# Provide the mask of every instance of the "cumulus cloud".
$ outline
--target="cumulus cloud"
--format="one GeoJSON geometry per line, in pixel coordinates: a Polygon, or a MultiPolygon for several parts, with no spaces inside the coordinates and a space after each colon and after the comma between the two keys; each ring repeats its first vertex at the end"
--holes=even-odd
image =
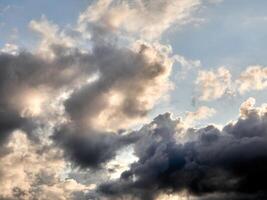
{"type": "Polygon", "coordinates": [[[16,131],[9,139],[5,146],[7,150],[6,153],[0,156],[0,185],[1,189],[0,194],[0,199],[43,199],[51,198],[61,200],[72,198],[75,192],[81,192],[86,191],[87,187],[88,186],[82,185],[71,179],[67,180],[61,177],[63,174],[66,167],[66,163],[62,158],[59,149],[51,148],[47,144],[35,143],[30,140],[29,139],[26,134],[20,131],[16,131]]]}
{"type": "Polygon", "coordinates": [[[230,71],[224,67],[221,67],[214,71],[207,71],[201,70],[198,75],[196,82],[197,87],[199,94],[199,99],[202,100],[206,101],[213,100],[220,98],[228,92],[230,92],[232,87],[231,86],[232,82],[231,77],[232,77],[230,71]]]}
{"type": "Polygon", "coordinates": [[[240,116],[242,116],[246,117],[248,115],[248,111],[253,108],[256,102],[255,98],[250,97],[250,98],[246,100],[246,101],[241,104],[240,109],[240,116]]]}
{"type": "Polygon", "coordinates": [[[157,102],[171,87],[171,83],[169,79],[173,61],[166,53],[162,52],[154,46],[149,46],[145,44],[140,44],[135,50],[124,48],[120,48],[109,46],[98,46],[94,47],[92,64],[98,69],[99,77],[94,83],[86,85],[74,91],[65,104],[66,110],[73,121],[83,121],[91,127],[97,130],[117,130],[127,128],[131,125],[143,119],[146,115],[148,111],[152,109],[157,102]]]}
{"type": "Polygon", "coordinates": [[[21,52],[16,55],[0,54],[1,72],[1,78],[0,91],[2,96],[1,111],[2,116],[0,120],[3,140],[9,136],[17,129],[25,129],[29,135],[36,126],[29,127],[27,123],[31,123],[37,119],[38,124],[42,116],[41,124],[48,126],[55,125],[50,112],[61,112],[57,107],[54,111],[50,108],[55,102],[62,91],[69,91],[66,102],[61,106],[65,105],[66,113],[70,118],[66,125],[59,125],[58,130],[63,136],[59,136],[54,141],[66,151],[65,155],[73,161],[83,166],[95,167],[114,157],[116,151],[121,147],[130,143],[126,138],[108,130],[114,130],[118,131],[122,128],[128,128],[132,122],[144,118],[148,112],[163,95],[167,92],[170,87],[169,75],[172,67],[172,59],[168,57],[168,52],[162,52],[155,46],[142,45],[136,45],[136,49],[120,48],[111,46],[95,47],[92,53],[82,53],[76,50],[67,55],[58,54],[52,60],[48,60],[36,54],[21,52]],[[97,78],[92,82],[87,79],[97,72],[97,78]],[[95,158],[90,158],[91,153],[95,154],[95,158]],[[75,130],[70,124],[74,124],[75,130]]]}
{"type": "Polygon", "coordinates": [[[134,1],[100,0],[101,1],[96,1],[93,5],[89,6],[88,9],[81,14],[79,20],[79,25],[81,30],[86,30],[89,23],[95,23],[105,28],[115,31],[125,31],[129,34],[137,35],[143,37],[147,39],[157,38],[172,25],[183,24],[189,21],[192,12],[199,8],[202,2],[199,0],[179,0],[169,1],[171,0],[146,1],[142,0],[134,1]]]}
{"type": "Polygon", "coordinates": [[[229,123],[221,131],[213,126],[209,126],[199,129],[188,129],[188,134],[191,135],[187,142],[181,144],[177,138],[179,131],[176,127],[181,121],[172,119],[169,114],[161,115],[154,119],[155,120],[140,130],[145,132],[142,137],[135,144],[135,153],[139,160],[131,165],[130,170],[125,171],[117,181],[102,184],[98,189],[101,195],[107,195],[112,199],[127,199],[131,198],[142,199],[155,199],[162,193],[183,193],[185,190],[191,196],[197,199],[262,199],[266,198],[266,187],[264,183],[266,179],[265,172],[267,161],[266,146],[266,106],[261,107],[245,106],[248,102],[242,105],[242,116],[235,122],[229,123]]]}
{"type": "Polygon", "coordinates": [[[226,95],[243,94],[253,91],[258,91],[266,89],[267,85],[267,68],[259,65],[253,66],[247,66],[245,70],[241,71],[239,75],[233,78],[230,71],[224,67],[219,68],[215,71],[213,70],[207,71],[201,70],[198,75],[196,82],[196,86],[199,93],[199,99],[203,101],[207,101],[214,100],[218,99],[226,95]]]}
{"type": "Polygon", "coordinates": [[[266,89],[267,85],[267,68],[262,66],[249,66],[246,70],[242,72],[236,82],[237,82],[238,87],[238,91],[242,94],[249,91],[256,90],[261,90],[266,89]]]}

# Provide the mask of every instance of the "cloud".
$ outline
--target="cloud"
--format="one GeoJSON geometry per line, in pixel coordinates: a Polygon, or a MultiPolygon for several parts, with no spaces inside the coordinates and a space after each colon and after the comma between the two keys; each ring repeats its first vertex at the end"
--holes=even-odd
{"type": "Polygon", "coordinates": [[[191,60],[184,57],[180,55],[176,54],[174,57],[175,61],[179,64],[181,68],[179,73],[181,74],[181,78],[184,78],[185,76],[188,72],[189,71],[193,69],[197,69],[201,67],[201,61],[199,60],[191,60]]]}
{"type": "MultiPolygon", "coordinates": [[[[181,56],[172,56],[171,47],[154,42],[145,42],[145,40],[156,40],[173,25],[190,22],[191,13],[202,5],[202,1],[195,0],[165,1],[122,1],[100,0],[81,14],[77,27],[73,28],[73,34],[84,34],[89,33],[91,37],[88,49],[84,50],[80,47],[75,38],[44,17],[37,21],[30,21],[30,28],[41,35],[40,45],[35,53],[23,52],[9,45],[0,54],[0,129],[1,133],[0,166],[0,199],[120,199],[164,199],[168,194],[177,195],[184,193],[197,199],[267,199],[266,189],[267,147],[266,136],[267,106],[255,107],[255,98],[250,98],[241,105],[239,118],[219,129],[211,125],[201,128],[192,128],[195,121],[205,119],[215,114],[215,109],[203,106],[192,112],[187,112],[185,118],[173,119],[170,113],[160,115],[137,131],[131,131],[130,128],[145,122],[148,114],[168,93],[173,87],[170,79],[173,62],[177,61],[184,67],[201,65],[198,61],[187,60],[181,56]],[[88,169],[98,171],[110,171],[109,176],[116,170],[121,174],[119,179],[105,180],[97,187],[98,182],[85,184],[86,180],[70,178],[69,169],[86,173],[88,169]],[[115,158],[129,145],[134,148],[133,163],[129,166],[119,163],[115,158]],[[123,38],[134,36],[142,40],[129,40],[124,45],[123,38]],[[39,140],[33,140],[34,133],[39,140]]],[[[216,70],[200,71],[196,82],[200,99],[204,101],[214,100],[222,97],[229,92],[242,93],[253,90],[261,90],[265,88],[265,67],[253,66],[242,72],[239,77],[233,81],[230,71],[223,67],[216,70]]],[[[82,41],[86,41],[87,37],[83,35],[82,41]]],[[[89,176],[95,175],[91,170],[89,176]]]]}
{"type": "Polygon", "coordinates": [[[220,67],[215,71],[205,71],[203,70],[199,72],[196,82],[197,88],[199,92],[199,99],[204,101],[208,101],[213,100],[220,98],[227,93],[231,91],[231,85],[232,83],[231,78],[232,76],[229,70],[224,67],[220,67]]]}
{"type": "Polygon", "coordinates": [[[137,140],[138,136],[133,134],[123,135],[110,132],[95,132],[87,128],[81,127],[77,124],[66,124],[61,126],[56,132],[53,136],[55,143],[64,150],[64,154],[67,159],[72,161],[76,166],[82,168],[86,168],[90,167],[95,169],[103,167],[103,164],[112,159],[116,156],[117,151],[126,146],[133,143],[137,140]]]}
{"type": "Polygon", "coordinates": [[[206,106],[202,106],[200,107],[194,112],[187,112],[185,117],[184,122],[185,124],[190,125],[196,121],[197,121],[201,120],[206,119],[212,116],[216,113],[216,110],[214,108],[210,108],[206,106]]]}
{"type": "MultiPolygon", "coordinates": [[[[101,83],[95,88],[98,83],[98,79],[92,82],[87,81],[88,77],[97,72],[102,75],[100,69],[105,72],[108,77],[106,85],[112,88],[112,81],[116,82],[116,73],[120,72],[124,87],[117,82],[115,89],[122,95],[128,94],[127,98],[139,93],[145,95],[139,98],[147,98],[155,92],[155,86],[162,85],[162,91],[165,90],[165,76],[167,78],[170,69],[164,69],[172,66],[164,61],[165,57],[159,58],[153,57],[154,50],[143,50],[147,57],[128,49],[118,50],[110,47],[105,50],[106,47],[102,49],[108,53],[110,50],[111,62],[119,61],[119,67],[112,75],[112,68],[105,68],[108,61],[98,58],[101,54],[86,54],[74,51],[73,54],[66,55],[59,55],[51,60],[47,60],[41,56],[32,53],[20,52],[16,55],[6,54],[7,53],[0,54],[1,73],[0,92],[2,97],[0,106],[1,110],[0,117],[1,142],[6,143],[8,138],[12,136],[14,130],[21,129],[25,130],[27,134],[35,136],[34,129],[40,129],[43,134],[47,135],[51,134],[51,129],[57,127],[62,135],[57,134],[56,144],[69,154],[68,158],[81,166],[97,167],[115,156],[118,149],[123,146],[130,143],[126,137],[117,135],[116,133],[109,133],[100,125],[95,128],[92,126],[84,126],[80,127],[85,116],[82,116],[84,109],[80,110],[82,117],[71,119],[75,125],[75,130],[69,125],[61,124],[63,119],[57,119],[52,115],[61,115],[61,107],[64,101],[58,102],[58,96],[65,90],[69,92],[78,87],[77,90],[83,92],[85,87],[95,89],[96,94],[106,93],[105,88],[102,92],[101,83]],[[140,68],[136,71],[131,69],[134,65],[130,62],[136,62],[140,68]],[[120,62],[120,56],[127,56],[128,57],[120,62]],[[151,85],[151,88],[147,88],[141,84],[151,85]],[[129,65],[123,65],[128,63],[127,58],[134,58],[129,61],[129,65]],[[129,81],[131,76],[134,76],[132,82],[129,81]],[[139,80],[140,74],[145,78],[139,80]],[[87,158],[93,153],[95,157],[87,158]],[[128,67],[125,72],[123,72],[124,67],[128,67]],[[40,126],[46,127],[43,131],[40,126]],[[86,86],[81,86],[82,82],[86,86]],[[103,61],[103,64],[97,64],[103,61]],[[113,54],[116,58],[112,58],[113,54]]],[[[118,113],[121,105],[116,103],[116,96],[111,96],[110,100],[114,117],[121,117],[118,113]]],[[[68,101],[74,97],[75,92],[67,96],[68,101]]],[[[99,108],[95,102],[92,106],[96,108],[97,113],[99,108]]],[[[123,100],[129,104],[135,101],[130,100],[123,100]]],[[[90,103],[87,98],[83,106],[90,103]]],[[[134,104],[128,109],[135,109],[134,104]]],[[[147,104],[150,109],[150,98],[147,104]]],[[[125,119],[121,118],[121,121],[128,120],[125,116],[125,119]]],[[[125,104],[123,109],[127,109],[127,104],[125,104]]],[[[64,111],[62,116],[58,116],[65,118],[64,111]]],[[[107,120],[112,119],[109,115],[107,120]]],[[[133,117],[129,115],[129,120],[133,117]]],[[[44,140],[41,136],[39,139],[44,140]]],[[[132,110],[128,113],[136,111],[132,110]]]]}
{"type": "Polygon", "coordinates": [[[262,199],[266,198],[266,187],[264,183],[266,179],[265,172],[267,165],[267,156],[266,152],[267,142],[266,138],[267,134],[266,129],[266,106],[259,107],[247,106],[242,105],[242,116],[235,122],[229,123],[221,131],[213,126],[209,126],[199,129],[188,129],[188,139],[186,143],[181,143],[177,140],[179,120],[171,119],[169,114],[161,115],[156,118],[152,122],[141,129],[144,134],[135,144],[135,153],[139,160],[131,165],[130,169],[122,173],[120,179],[111,182],[103,183],[98,189],[99,193],[107,195],[111,199],[123,198],[150,199],[156,199],[161,193],[178,193],[187,191],[189,195],[199,199],[262,199]],[[243,112],[246,106],[248,112],[243,112]]]}
{"type": "Polygon", "coordinates": [[[202,2],[199,0],[179,0],[169,1],[171,0],[146,1],[142,0],[134,1],[101,0],[97,1],[86,9],[79,17],[79,25],[81,30],[86,30],[89,23],[94,23],[113,31],[124,31],[131,35],[131,34],[140,36],[147,39],[158,38],[167,30],[173,25],[182,24],[186,23],[191,17],[191,13],[199,8],[202,2]]]}
{"type": "Polygon", "coordinates": [[[54,139],[58,145],[64,149],[66,158],[70,159],[78,166],[83,168],[88,167],[98,167],[115,157],[117,151],[124,146],[134,142],[135,138],[130,138],[133,136],[122,136],[119,133],[144,120],[147,114],[156,104],[171,88],[171,84],[169,77],[171,71],[173,60],[169,55],[170,51],[167,47],[156,45],[150,45],[142,43],[136,43],[134,47],[130,48],[122,48],[108,44],[104,46],[95,46],[92,50],[90,62],[93,67],[97,70],[97,77],[95,81],[81,86],[74,90],[66,100],[64,104],[66,113],[69,117],[69,121],[58,128],[55,134],[54,139]]]}
{"type": "Polygon", "coordinates": [[[18,53],[18,46],[14,44],[6,43],[4,47],[0,50],[0,52],[4,53],[13,54],[14,55],[18,53]]]}
{"type": "Polygon", "coordinates": [[[166,95],[171,86],[169,78],[173,62],[170,48],[156,43],[150,44],[140,41],[134,43],[129,47],[123,47],[108,43],[99,43],[93,40],[93,45],[90,51],[85,52],[76,47],[69,46],[65,44],[58,27],[43,17],[39,22],[31,20],[30,27],[42,35],[40,50],[46,50],[54,56],[48,58],[38,51],[36,53],[20,52],[14,55],[7,53],[0,53],[1,76],[0,91],[2,96],[0,108],[4,111],[0,113],[5,116],[0,120],[3,124],[2,128],[7,130],[6,138],[16,129],[24,129],[28,135],[33,135],[34,129],[41,129],[41,132],[46,131],[49,136],[55,127],[56,129],[53,141],[58,145],[70,155],[65,157],[84,167],[97,167],[114,157],[118,149],[129,143],[126,138],[117,134],[121,130],[144,120],[147,114],[164,95],[166,95]],[[88,155],[96,151],[95,158],[88,159],[88,155]],[[62,119],[55,119],[53,115],[61,115],[62,119]],[[62,94],[68,94],[65,98],[58,100],[62,94]],[[80,150],[76,145],[85,147],[80,150]],[[30,127],[23,121],[29,121],[30,127]],[[45,126],[45,131],[38,126],[45,126]],[[96,76],[93,81],[89,79],[96,76]]]}
{"type": "Polygon", "coordinates": [[[187,70],[193,68],[199,68],[201,65],[201,61],[199,60],[189,60],[184,57],[180,55],[175,55],[174,57],[175,61],[179,63],[184,70],[187,70]]]}
{"type": "Polygon", "coordinates": [[[57,96],[63,91],[74,87],[87,78],[89,75],[84,75],[83,71],[87,70],[89,74],[90,68],[86,69],[85,64],[87,67],[87,56],[76,53],[71,56],[60,56],[53,60],[49,61],[35,54],[24,52],[18,52],[17,54],[1,53],[0,56],[0,79],[0,95],[1,93],[0,108],[1,140],[7,137],[14,129],[21,129],[28,130],[25,132],[32,132],[30,125],[34,119],[31,118],[36,117],[44,116],[48,113],[50,106],[54,103],[57,96]],[[45,113],[44,107],[47,108],[45,113]]]}
{"type": "Polygon", "coordinates": [[[55,57],[55,53],[53,48],[55,48],[55,46],[59,46],[62,48],[69,48],[77,46],[77,42],[74,38],[67,34],[65,30],[60,30],[60,28],[55,24],[47,19],[46,16],[42,15],[41,19],[37,21],[35,20],[31,20],[29,24],[30,29],[36,33],[38,33],[41,39],[37,52],[41,55],[46,58],[51,58],[55,57]]]}
{"type": "Polygon", "coordinates": [[[248,66],[246,70],[242,72],[236,82],[237,82],[238,88],[239,93],[243,94],[246,92],[248,92],[254,90],[262,90],[266,88],[267,88],[267,69],[266,67],[258,66],[248,66]]]}
{"type": "Polygon", "coordinates": [[[51,198],[60,200],[71,199],[75,193],[86,191],[87,186],[79,184],[74,180],[61,178],[62,175],[66,167],[66,163],[62,158],[59,150],[44,143],[35,143],[30,140],[29,139],[26,134],[20,131],[16,131],[5,145],[7,149],[7,153],[0,155],[0,185],[1,189],[0,194],[0,199],[43,199],[51,198]]]}
{"type": "Polygon", "coordinates": [[[207,71],[201,70],[198,75],[197,79],[195,83],[199,94],[199,99],[203,101],[209,101],[218,99],[226,95],[244,94],[253,91],[260,91],[266,89],[267,85],[267,68],[259,65],[249,66],[236,77],[232,77],[231,72],[223,66],[215,71],[207,71]]]}
{"type": "Polygon", "coordinates": [[[253,109],[256,102],[255,98],[250,97],[250,98],[246,100],[246,101],[241,104],[240,109],[240,115],[241,117],[245,117],[247,116],[250,109],[253,109]]]}
{"type": "Polygon", "coordinates": [[[92,61],[92,65],[98,69],[99,78],[94,82],[84,86],[73,92],[65,104],[66,110],[72,120],[77,121],[82,121],[87,124],[92,128],[98,130],[117,130],[127,128],[134,124],[143,120],[147,113],[151,110],[161,97],[165,95],[171,87],[171,83],[169,80],[173,60],[168,55],[168,53],[161,52],[156,46],[149,46],[145,44],[140,44],[134,49],[114,47],[112,46],[96,46],[93,50],[92,61]]]}

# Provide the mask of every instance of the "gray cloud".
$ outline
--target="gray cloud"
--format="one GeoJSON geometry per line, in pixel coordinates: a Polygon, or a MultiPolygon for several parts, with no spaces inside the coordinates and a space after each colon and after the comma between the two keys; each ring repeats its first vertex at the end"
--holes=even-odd
{"type": "Polygon", "coordinates": [[[241,116],[236,123],[230,123],[220,130],[213,126],[209,126],[199,129],[189,129],[187,134],[191,137],[185,142],[180,142],[176,139],[179,132],[175,127],[181,122],[171,119],[169,114],[161,115],[156,118],[152,123],[143,128],[145,133],[135,145],[135,153],[140,160],[132,164],[130,170],[123,172],[119,180],[112,182],[103,184],[99,187],[99,191],[115,199],[128,196],[135,197],[139,199],[155,199],[160,193],[178,193],[186,190],[190,195],[198,197],[197,199],[263,199],[267,197],[265,180],[267,179],[265,171],[267,167],[267,137],[266,126],[267,115],[254,108],[250,108],[245,116],[241,116]]]}
{"type": "Polygon", "coordinates": [[[72,56],[60,56],[51,62],[31,53],[21,52],[15,55],[3,53],[0,54],[0,92],[1,96],[0,105],[0,122],[1,138],[5,138],[11,131],[30,125],[31,121],[29,117],[36,114],[39,114],[45,110],[41,105],[45,99],[51,99],[53,93],[57,92],[61,89],[72,87],[74,87],[75,83],[80,81],[84,78],[82,74],[85,69],[85,64],[88,58],[75,52],[72,56]]]}
{"type": "Polygon", "coordinates": [[[44,101],[52,102],[61,90],[70,89],[83,80],[89,74],[90,68],[88,65],[88,55],[82,55],[77,51],[73,51],[72,56],[60,54],[55,60],[48,60],[43,58],[38,55],[27,52],[19,52],[15,54],[0,53],[0,93],[1,97],[0,104],[0,161],[1,165],[0,176],[0,199],[44,199],[48,198],[55,199],[68,199],[73,197],[73,192],[79,193],[83,190],[87,190],[85,186],[79,184],[73,180],[61,180],[60,177],[63,170],[65,170],[65,161],[59,150],[53,146],[48,144],[47,135],[51,133],[48,128],[54,120],[46,117],[42,120],[39,116],[46,116],[51,111],[50,107],[44,101]],[[84,71],[89,72],[84,75],[84,71]]]}
{"type": "Polygon", "coordinates": [[[75,91],[65,103],[66,110],[72,120],[84,120],[94,128],[99,129],[99,128],[106,129],[117,130],[121,128],[128,128],[130,124],[142,119],[152,109],[159,98],[167,92],[170,86],[169,76],[172,65],[172,60],[165,54],[154,47],[142,44],[137,51],[126,48],[121,48],[108,45],[106,46],[96,46],[93,50],[93,58],[91,63],[98,69],[99,79],[93,83],[90,83],[75,91]]]}
{"type": "Polygon", "coordinates": [[[139,45],[137,49],[124,48],[108,44],[104,45],[96,45],[92,50],[90,64],[97,69],[97,79],[76,89],[64,103],[66,114],[70,117],[70,121],[58,128],[55,134],[54,139],[58,145],[64,149],[66,157],[82,168],[87,167],[97,167],[111,159],[116,155],[116,151],[124,146],[134,142],[137,136],[132,137],[131,135],[124,136],[118,133],[143,120],[156,103],[168,90],[170,86],[169,76],[172,65],[172,60],[168,57],[168,53],[160,51],[158,46],[152,46],[143,44],[139,45]]]}
{"type": "Polygon", "coordinates": [[[76,124],[67,124],[62,126],[57,130],[53,136],[53,138],[57,145],[58,145],[64,149],[64,153],[66,158],[70,160],[77,166],[81,168],[87,168],[89,167],[97,169],[101,167],[102,164],[115,157],[117,151],[121,148],[134,142],[138,139],[138,135],[134,134],[129,134],[125,135],[108,132],[96,132],[92,130],[80,127],[76,124]]]}

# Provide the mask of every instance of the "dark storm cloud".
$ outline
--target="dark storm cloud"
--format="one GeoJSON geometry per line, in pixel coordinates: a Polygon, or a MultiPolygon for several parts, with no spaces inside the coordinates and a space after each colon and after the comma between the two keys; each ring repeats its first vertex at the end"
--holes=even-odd
{"type": "Polygon", "coordinates": [[[154,199],[162,192],[172,193],[181,192],[185,190],[191,195],[196,196],[200,199],[263,199],[267,198],[267,186],[266,181],[267,177],[266,173],[267,165],[267,114],[260,114],[257,110],[253,110],[244,117],[240,117],[236,123],[225,126],[222,131],[212,126],[196,130],[192,129],[190,131],[191,139],[184,143],[177,141],[175,127],[173,124],[179,124],[179,121],[174,121],[170,118],[169,114],[161,115],[154,120],[151,124],[145,127],[145,133],[135,145],[135,152],[139,160],[131,165],[130,170],[123,172],[120,179],[117,181],[102,184],[98,190],[110,198],[117,198],[129,195],[143,200],[154,199]]]}
{"type": "Polygon", "coordinates": [[[125,135],[112,133],[103,133],[97,132],[77,126],[77,124],[66,124],[56,131],[53,138],[57,145],[61,146],[64,150],[66,158],[70,159],[75,165],[82,168],[86,168],[91,167],[96,168],[101,167],[101,165],[112,158],[116,156],[116,151],[125,146],[135,142],[138,138],[138,134],[129,134],[125,135]]]}
{"type": "Polygon", "coordinates": [[[7,108],[6,107],[5,105],[1,105],[0,108],[0,143],[1,145],[3,141],[4,142],[10,132],[15,129],[20,128],[25,121],[26,120],[21,117],[20,117],[16,111],[13,111],[7,108]]]}

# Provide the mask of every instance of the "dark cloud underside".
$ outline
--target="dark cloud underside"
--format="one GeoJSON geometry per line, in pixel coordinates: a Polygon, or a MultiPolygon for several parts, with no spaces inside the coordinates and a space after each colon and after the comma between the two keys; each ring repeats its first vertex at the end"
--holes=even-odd
{"type": "Polygon", "coordinates": [[[234,124],[229,124],[221,131],[212,126],[197,130],[191,130],[192,139],[182,144],[175,138],[176,130],[169,124],[174,122],[169,118],[169,114],[162,115],[155,119],[149,126],[157,126],[145,134],[135,145],[135,151],[140,161],[132,164],[130,170],[123,172],[119,181],[112,182],[101,185],[99,189],[102,193],[107,194],[114,198],[125,195],[135,196],[141,199],[155,199],[162,192],[181,192],[185,190],[201,199],[265,199],[267,196],[266,174],[267,164],[267,138],[266,125],[267,115],[260,116],[255,112],[251,112],[245,119],[241,118],[234,124]],[[213,194],[212,198],[206,197],[213,194]]]}

